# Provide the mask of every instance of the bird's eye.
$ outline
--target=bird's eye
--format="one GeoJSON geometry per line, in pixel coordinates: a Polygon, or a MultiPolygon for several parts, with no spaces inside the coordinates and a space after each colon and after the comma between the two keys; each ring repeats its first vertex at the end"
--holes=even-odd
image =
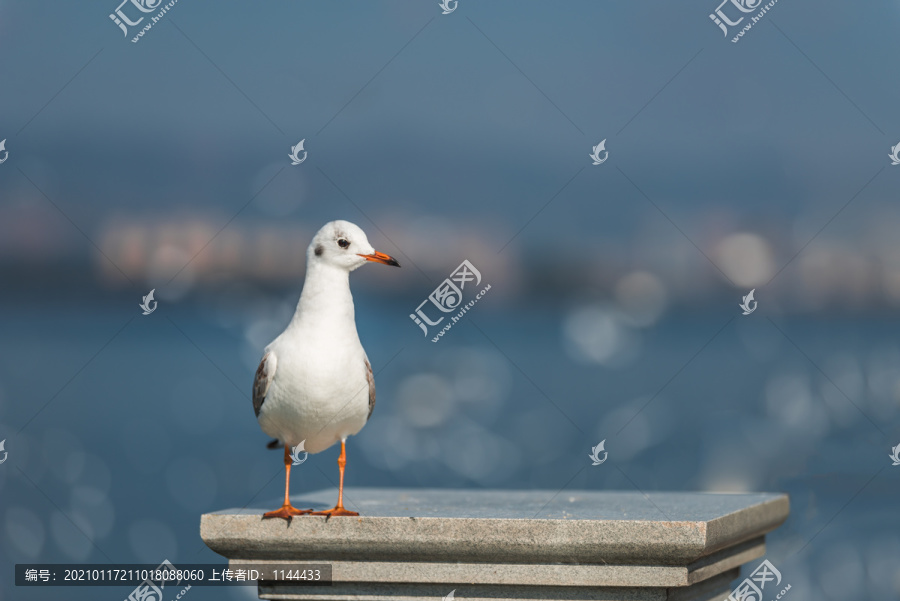
{"type": "Polygon", "coordinates": [[[342,238],[337,241],[338,245],[342,248],[346,249],[350,246],[350,242],[347,240],[342,238]]]}

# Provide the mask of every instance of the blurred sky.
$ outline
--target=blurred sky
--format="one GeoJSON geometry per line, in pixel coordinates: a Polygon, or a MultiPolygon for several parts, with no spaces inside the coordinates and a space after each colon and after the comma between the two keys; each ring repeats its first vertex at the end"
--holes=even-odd
{"type": "MultiPolygon", "coordinates": [[[[451,15],[442,15],[437,0],[326,3],[318,0],[241,3],[180,1],[135,44],[108,17],[118,2],[0,1],[0,133],[10,157],[0,167],[0,430],[10,457],[0,468],[0,599],[41,599],[44,591],[13,589],[11,564],[29,561],[216,562],[196,535],[200,513],[233,506],[271,504],[280,495],[280,463],[254,422],[248,391],[262,348],[286,325],[301,289],[307,241],[320,224],[338,217],[359,223],[377,249],[399,257],[403,270],[368,267],[352,275],[360,334],[378,375],[379,402],[370,424],[349,444],[349,485],[573,489],[787,491],[792,495],[792,518],[770,538],[769,556],[793,585],[791,599],[897,598],[900,593],[900,526],[895,509],[898,473],[886,455],[900,440],[900,349],[895,313],[900,303],[900,210],[896,205],[900,169],[887,156],[900,139],[897,36],[900,2],[779,2],[735,44],[708,19],[718,2],[461,2],[451,15]],[[437,344],[424,337],[408,315],[465,258],[478,266],[492,291],[437,344]],[[590,468],[587,453],[604,438],[610,463],[590,468]],[[760,310],[743,317],[737,303],[754,287],[760,310]],[[144,317],[136,305],[153,287],[160,310],[144,317]],[[610,159],[595,167],[587,154],[604,138],[610,159]],[[294,167],[286,155],[303,138],[308,159],[294,167]]],[[[294,480],[294,493],[334,485],[334,449],[310,458],[294,480]]],[[[118,589],[65,589],[67,598],[125,597],[118,589]]],[[[196,589],[189,598],[248,598],[248,590],[196,589]]]]}
{"type": "MultiPolygon", "coordinates": [[[[477,231],[485,249],[501,249],[524,227],[507,251],[513,259],[529,249],[598,270],[626,271],[636,258],[664,272],[671,269],[659,256],[682,255],[691,268],[671,278],[700,286],[704,277],[746,288],[766,284],[784,265],[790,267],[771,289],[791,286],[792,275],[822,280],[821,269],[790,259],[815,236],[806,261],[830,264],[846,280],[862,270],[872,275],[853,282],[868,305],[900,305],[900,250],[892,233],[900,217],[892,202],[894,172],[883,173],[890,147],[900,141],[894,106],[900,83],[890,77],[896,2],[871,5],[778,3],[737,45],[709,21],[706,4],[572,2],[553,8],[534,2],[485,2],[444,17],[428,2],[216,4],[179,3],[136,44],[129,42],[103,11],[69,3],[4,3],[0,51],[10,58],[0,66],[6,89],[0,121],[12,157],[0,174],[4,193],[2,265],[97,253],[68,219],[101,247],[114,223],[199,220],[216,232],[253,198],[230,224],[234,232],[257,222],[307,223],[307,232],[336,215],[379,226],[402,253],[421,254],[416,241],[454,243],[428,234],[439,224],[477,231]],[[738,253],[754,264],[769,263],[756,277],[738,277],[743,268],[721,248],[727,236],[748,232],[763,239],[762,253],[738,253]],[[302,168],[285,168],[286,153],[302,138],[310,156],[302,168]],[[603,138],[612,158],[601,169],[589,165],[586,154],[603,138]]],[[[794,304],[808,307],[814,299],[791,292],[794,304]]],[[[577,289],[579,279],[568,273],[565,283],[577,289]]],[[[836,282],[821,286],[840,298],[836,282]]]]}

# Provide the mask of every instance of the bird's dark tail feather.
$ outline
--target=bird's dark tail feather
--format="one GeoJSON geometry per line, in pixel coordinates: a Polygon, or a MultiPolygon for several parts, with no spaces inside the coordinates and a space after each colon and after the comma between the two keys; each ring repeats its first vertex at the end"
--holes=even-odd
{"type": "Polygon", "coordinates": [[[282,448],[283,444],[277,439],[274,439],[268,443],[267,446],[268,449],[275,449],[282,448]]]}

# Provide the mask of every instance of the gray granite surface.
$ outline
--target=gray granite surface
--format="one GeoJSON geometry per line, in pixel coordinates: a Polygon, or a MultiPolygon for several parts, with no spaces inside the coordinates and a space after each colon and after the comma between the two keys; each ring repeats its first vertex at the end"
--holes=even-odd
{"type": "MultiPolygon", "coordinates": [[[[567,491],[475,490],[346,488],[344,496],[345,506],[367,517],[485,518],[494,519],[548,519],[709,521],[751,506],[786,498],[785,494],[763,493],[740,493],[649,492],[646,496],[638,492],[604,491],[567,491]]],[[[292,503],[299,508],[323,509],[332,507],[337,497],[337,489],[329,489],[292,497],[292,503]]],[[[280,505],[282,501],[273,499],[270,503],[251,508],[221,510],[210,515],[259,515],[280,505]]]]}
{"type": "MultiPolygon", "coordinates": [[[[757,538],[781,524],[789,514],[788,496],[781,494],[640,493],[595,491],[547,491],[346,489],[345,504],[362,514],[358,517],[299,516],[289,522],[278,519],[263,520],[260,514],[276,505],[240,510],[227,510],[204,515],[201,520],[201,536],[211,549],[231,559],[276,559],[338,561],[368,561],[532,563],[687,565],[720,550],[757,538]]],[[[327,490],[292,498],[296,507],[324,508],[334,503],[335,491],[327,490]]]]}

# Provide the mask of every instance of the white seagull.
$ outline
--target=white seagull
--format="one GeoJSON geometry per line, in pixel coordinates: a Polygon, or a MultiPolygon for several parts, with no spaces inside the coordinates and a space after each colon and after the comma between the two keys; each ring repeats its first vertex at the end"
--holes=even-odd
{"type": "Polygon", "coordinates": [[[284,504],[280,509],[265,513],[264,518],[279,517],[287,519],[304,514],[335,516],[359,514],[343,508],[343,484],[346,461],[345,443],[348,436],[357,434],[369,419],[375,404],[375,389],[372,369],[358,336],[355,322],[353,301],[349,285],[349,273],[369,261],[400,267],[393,257],[374,250],[363,231],[353,223],[338,220],[327,223],[317,232],[308,248],[305,280],[295,314],[285,330],[265,348],[253,385],[253,406],[262,431],[275,438],[270,447],[283,442],[286,474],[284,504]],[[342,445],[338,461],[340,481],[337,505],[333,509],[318,512],[293,508],[289,498],[290,469],[292,462],[290,448],[304,443],[306,452],[319,453],[339,441],[342,445]]]}

